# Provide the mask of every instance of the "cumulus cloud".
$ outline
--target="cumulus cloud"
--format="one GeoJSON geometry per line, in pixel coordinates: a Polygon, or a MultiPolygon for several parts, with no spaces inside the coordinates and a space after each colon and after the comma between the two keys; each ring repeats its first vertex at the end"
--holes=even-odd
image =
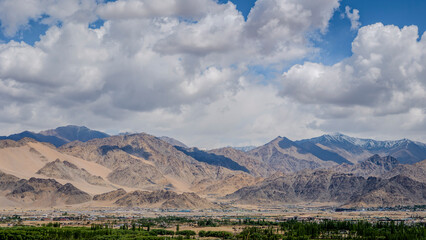
{"type": "Polygon", "coordinates": [[[280,93],[281,96],[292,99],[300,103],[309,105],[318,118],[327,120],[316,126],[325,130],[353,129],[357,126],[367,131],[376,128],[377,133],[387,129],[394,133],[398,132],[391,126],[404,126],[405,130],[414,129],[425,125],[426,93],[426,71],[424,67],[426,63],[426,47],[425,34],[419,39],[417,26],[400,27],[378,23],[360,29],[352,45],[353,56],[331,66],[309,62],[291,67],[288,71],[284,73],[282,79],[283,89],[280,93]],[[379,122],[386,122],[389,124],[383,124],[379,122]]]}
{"type": "Polygon", "coordinates": [[[223,8],[215,2],[210,0],[166,0],[160,1],[138,0],[124,0],[120,1],[110,2],[101,6],[97,10],[97,12],[102,19],[110,20],[125,19],[134,19],[160,17],[178,17],[185,18],[188,20],[196,20],[201,18],[210,12],[214,11],[218,11],[223,8]]]}
{"type": "Polygon", "coordinates": [[[15,35],[18,30],[28,27],[29,20],[39,21],[41,18],[41,22],[45,24],[52,25],[65,20],[70,21],[86,22],[87,23],[96,19],[94,12],[97,5],[96,0],[85,0],[87,1],[71,0],[64,1],[58,0],[0,0],[0,17],[1,27],[5,35],[11,37],[15,35]]]}
{"type": "Polygon", "coordinates": [[[21,29],[27,27],[30,19],[50,25],[48,31],[33,45],[12,41],[0,44],[0,127],[7,134],[26,129],[44,129],[65,124],[79,124],[103,130],[144,131],[154,134],[176,136],[191,145],[214,147],[229,144],[259,144],[282,133],[294,139],[318,134],[357,112],[383,117],[400,113],[415,117],[404,129],[420,128],[424,122],[424,99],[425,93],[424,70],[424,40],[417,41],[418,34],[414,26],[401,29],[391,26],[375,25],[362,28],[353,45],[354,56],[333,66],[311,63],[294,66],[284,74],[284,90],[280,92],[276,86],[250,71],[252,66],[285,67],[290,62],[300,60],[314,51],[308,36],[313,32],[326,32],[330,18],[339,4],[339,0],[258,0],[246,20],[232,3],[220,4],[213,0],[167,0],[163,1],[121,0],[115,2],[38,0],[22,1],[0,0],[0,18],[3,33],[11,36],[21,29]],[[96,30],[87,26],[98,17],[106,21],[104,25],[96,30]]]}
{"type": "Polygon", "coordinates": [[[359,10],[357,9],[352,9],[352,11],[351,13],[351,8],[348,6],[346,6],[345,9],[345,13],[347,18],[350,20],[351,24],[351,30],[358,30],[360,28],[361,24],[359,20],[360,19],[359,10]]]}
{"type": "Polygon", "coordinates": [[[274,54],[279,56],[277,61],[283,58],[291,60],[305,55],[309,50],[305,36],[309,30],[325,29],[332,12],[338,4],[338,0],[321,0],[322,4],[313,4],[308,1],[302,2],[294,1],[258,0],[247,22],[232,3],[220,4],[212,0],[155,1],[135,0],[125,0],[99,4],[95,1],[77,1],[31,0],[28,5],[18,1],[2,0],[0,4],[5,14],[0,14],[4,33],[12,34],[25,25],[31,19],[53,24],[33,47],[24,43],[11,42],[0,45],[0,78],[3,84],[14,82],[9,87],[30,89],[39,93],[38,101],[47,101],[58,107],[68,107],[74,104],[86,104],[102,99],[117,108],[133,111],[149,111],[159,108],[179,109],[183,105],[201,101],[207,104],[219,98],[226,92],[235,93],[239,87],[238,79],[247,69],[248,63],[263,63],[262,59],[274,54]],[[89,29],[88,24],[97,14],[106,22],[100,29],[89,29]],[[269,14],[270,8],[280,7],[269,14]],[[270,35],[270,27],[277,27],[270,35]],[[62,23],[58,26],[52,23],[57,21],[62,23]],[[288,18],[281,16],[292,13],[288,18]],[[261,18],[262,22],[254,23],[261,18]],[[295,9],[300,15],[293,13],[295,9]]]}
{"type": "Polygon", "coordinates": [[[245,29],[245,35],[247,39],[255,41],[249,46],[259,48],[258,54],[262,57],[261,61],[265,61],[268,63],[275,63],[284,60],[299,58],[305,56],[310,49],[307,46],[306,35],[313,30],[319,30],[323,32],[327,30],[329,20],[335,9],[339,6],[339,2],[334,0],[309,1],[307,0],[287,0],[283,1],[277,0],[265,0],[261,1],[257,1],[254,8],[250,11],[245,29]]]}

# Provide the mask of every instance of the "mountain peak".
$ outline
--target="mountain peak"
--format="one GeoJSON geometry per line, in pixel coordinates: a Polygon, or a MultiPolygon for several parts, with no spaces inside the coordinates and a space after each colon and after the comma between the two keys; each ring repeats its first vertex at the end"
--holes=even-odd
{"type": "Polygon", "coordinates": [[[92,139],[109,137],[109,135],[100,131],[92,130],[84,126],[69,125],[65,126],[57,127],[56,129],[52,129],[40,132],[40,134],[47,136],[54,136],[63,140],[67,142],[78,141],[86,142],[92,139]]]}
{"type": "Polygon", "coordinates": [[[337,133],[326,134],[316,138],[308,139],[308,141],[313,141],[317,143],[326,142],[332,142],[349,143],[354,145],[360,147],[368,149],[385,148],[391,148],[412,142],[411,140],[405,138],[398,140],[379,141],[377,140],[360,138],[352,137],[337,132],[337,133]]]}

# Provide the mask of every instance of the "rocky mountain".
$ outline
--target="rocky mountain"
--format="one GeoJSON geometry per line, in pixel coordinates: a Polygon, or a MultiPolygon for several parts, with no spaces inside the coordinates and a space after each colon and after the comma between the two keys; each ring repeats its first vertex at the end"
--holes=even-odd
{"type": "Polygon", "coordinates": [[[283,137],[277,137],[276,139],[264,145],[247,152],[248,155],[258,158],[263,162],[276,171],[283,172],[294,172],[306,169],[312,169],[328,167],[337,164],[334,158],[330,157],[331,158],[326,157],[325,151],[321,152],[321,154],[316,153],[314,154],[308,151],[303,147],[288,139],[283,137]]]}
{"type": "Polygon", "coordinates": [[[242,166],[228,157],[221,155],[217,155],[211,152],[202,151],[197,148],[184,148],[176,146],[175,146],[177,150],[178,150],[187,155],[197,160],[197,161],[204,162],[210,165],[219,166],[221,166],[232,170],[241,171],[249,173],[249,171],[246,167],[242,166]]]}
{"type": "Polygon", "coordinates": [[[214,181],[218,181],[227,177],[245,171],[239,171],[235,172],[231,165],[222,164],[212,165],[183,152],[178,150],[179,147],[174,146],[151,135],[142,133],[122,136],[116,136],[100,139],[95,139],[84,143],[80,142],[73,142],[63,146],[60,148],[61,152],[99,164],[108,168],[112,171],[107,177],[108,180],[115,184],[123,186],[132,187],[148,190],[172,190],[180,192],[187,192],[194,188],[196,184],[206,180],[205,184],[214,184],[214,181]]]}
{"type": "Polygon", "coordinates": [[[426,204],[426,184],[400,175],[387,179],[372,177],[366,178],[348,173],[339,173],[328,170],[318,170],[314,171],[304,171],[297,173],[279,177],[267,179],[253,186],[245,187],[226,197],[238,203],[255,204],[305,204],[320,203],[326,205],[352,207],[389,206],[422,204],[426,204]]]}
{"type": "Polygon", "coordinates": [[[245,152],[229,147],[214,149],[207,152],[213,154],[217,156],[222,156],[232,160],[241,166],[244,166],[248,170],[250,174],[256,176],[267,177],[271,175],[277,171],[265,162],[259,157],[254,156],[250,155],[245,152]]]}
{"type": "Polygon", "coordinates": [[[111,170],[99,164],[65,154],[59,152],[57,148],[48,143],[41,143],[29,138],[25,138],[18,141],[8,140],[0,140],[0,170],[5,173],[13,175],[21,179],[40,178],[53,178],[62,184],[70,183],[82,190],[91,194],[95,194],[108,191],[114,189],[113,183],[109,182],[107,177],[111,172],[111,170]]]}
{"type": "Polygon", "coordinates": [[[123,196],[127,194],[127,192],[122,188],[112,191],[96,195],[93,198],[94,201],[115,201],[123,196]]]}
{"type": "Polygon", "coordinates": [[[180,194],[170,191],[166,191],[162,190],[149,192],[150,191],[134,191],[127,194],[122,188],[117,190],[103,194],[94,196],[94,201],[114,201],[115,205],[126,207],[152,207],[168,209],[205,209],[207,208],[218,207],[194,193],[184,193],[180,194]]]}
{"type": "Polygon", "coordinates": [[[333,168],[333,171],[347,173],[351,173],[357,176],[368,177],[373,176],[380,177],[388,173],[394,169],[400,166],[400,165],[397,159],[390,156],[382,157],[376,154],[366,160],[353,165],[343,164],[333,168]]]}
{"type": "Polygon", "coordinates": [[[405,164],[401,164],[397,166],[390,171],[382,175],[383,178],[391,178],[399,175],[401,176],[408,177],[414,180],[419,182],[426,183],[426,160],[423,160],[423,161],[416,163],[412,165],[405,164]]]}
{"type": "Polygon", "coordinates": [[[59,127],[55,129],[47,130],[37,133],[26,131],[20,133],[7,136],[0,136],[0,140],[10,139],[11,140],[18,141],[24,138],[30,138],[35,140],[39,142],[43,142],[50,143],[57,147],[61,146],[67,143],[78,140],[79,141],[85,142],[92,139],[99,138],[104,138],[110,135],[97,131],[91,130],[86,127],[82,126],[78,126],[68,125],[70,126],[59,127]]]}
{"type": "Polygon", "coordinates": [[[20,179],[17,177],[10,174],[7,174],[1,171],[0,172],[0,191],[5,191],[14,189],[19,183],[18,182],[20,179]]]}
{"type": "Polygon", "coordinates": [[[76,141],[86,142],[93,139],[104,138],[109,137],[109,135],[100,131],[92,130],[84,126],[79,126],[69,125],[67,126],[59,127],[55,129],[45,130],[46,131],[41,131],[40,134],[47,136],[53,136],[63,140],[67,143],[69,142],[76,141]]]}
{"type": "Polygon", "coordinates": [[[216,207],[208,201],[222,201],[225,194],[233,203],[266,204],[320,204],[338,206],[388,206],[402,204],[423,204],[425,197],[424,190],[426,167],[426,161],[418,161],[414,164],[401,164],[398,157],[410,153],[411,159],[420,158],[422,154],[422,144],[409,141],[381,142],[363,141],[341,135],[331,137],[327,135],[314,139],[292,141],[284,137],[279,137],[264,145],[246,152],[228,147],[208,151],[180,146],[169,138],[163,140],[145,133],[106,137],[80,127],[69,126],[43,132],[43,136],[56,138],[62,141],[71,141],[57,148],[53,144],[29,138],[23,138],[17,141],[11,140],[0,140],[0,205],[12,207],[26,206],[47,207],[85,203],[84,206],[121,206],[130,207],[139,206],[161,208],[205,208],[216,207]],[[382,157],[386,151],[398,155],[382,157]],[[362,160],[360,156],[372,154],[362,160]],[[412,142],[419,148],[411,147],[412,142]]]}
{"type": "Polygon", "coordinates": [[[389,179],[383,179],[371,177],[366,180],[366,184],[361,193],[352,196],[352,200],[345,204],[345,207],[370,207],[391,206],[395,206],[399,205],[403,206],[412,205],[422,205],[426,204],[426,184],[421,182],[416,181],[408,177],[400,175],[398,175],[389,179]]]}
{"type": "Polygon", "coordinates": [[[315,138],[296,141],[296,143],[302,144],[311,143],[321,148],[338,154],[351,162],[355,163],[364,159],[369,156],[376,154],[387,156],[389,155],[395,157],[400,163],[407,164],[412,164],[426,159],[426,145],[422,143],[416,142],[406,139],[391,141],[378,141],[370,139],[364,139],[351,137],[337,133],[338,134],[325,135],[315,138]]]}
{"type": "Polygon", "coordinates": [[[91,196],[88,194],[80,190],[71,184],[67,183],[63,185],[59,183],[53,179],[49,179],[31,178],[28,180],[19,180],[17,185],[12,188],[10,192],[5,196],[12,201],[26,205],[43,207],[47,207],[66,204],[77,204],[86,202],[91,200],[91,196]]]}
{"type": "Polygon", "coordinates": [[[37,171],[36,174],[44,175],[45,176],[51,178],[69,180],[81,180],[93,185],[106,185],[106,183],[102,177],[93,175],[88,172],[83,168],[79,168],[74,164],[68,161],[63,161],[56,159],[55,161],[46,163],[44,167],[37,171]]]}
{"type": "Polygon", "coordinates": [[[7,136],[0,136],[0,140],[9,140],[18,141],[25,138],[30,138],[35,140],[39,142],[43,142],[50,143],[57,147],[66,143],[68,142],[55,136],[48,136],[38,133],[36,133],[28,131],[25,131],[20,133],[7,136]]]}
{"type": "Polygon", "coordinates": [[[263,178],[259,177],[255,178],[249,175],[245,174],[238,174],[236,175],[232,175],[228,176],[223,179],[219,180],[211,180],[205,179],[196,184],[195,183],[196,187],[194,188],[195,192],[210,197],[208,198],[213,198],[222,197],[228,194],[230,194],[245,186],[251,186],[263,180],[263,178]]]}

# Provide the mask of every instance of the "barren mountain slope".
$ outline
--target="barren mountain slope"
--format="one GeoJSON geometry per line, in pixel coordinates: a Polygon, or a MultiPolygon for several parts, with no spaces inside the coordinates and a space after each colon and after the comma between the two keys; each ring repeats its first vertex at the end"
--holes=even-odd
{"type": "Polygon", "coordinates": [[[290,140],[286,138],[278,137],[270,142],[260,147],[254,149],[248,152],[248,154],[254,157],[259,158],[271,168],[277,170],[275,171],[288,172],[286,173],[299,171],[305,169],[311,169],[322,168],[332,166],[337,164],[331,161],[324,161],[315,156],[308,152],[306,152],[299,148],[290,140]]]}
{"type": "Polygon", "coordinates": [[[379,177],[391,171],[399,166],[399,163],[397,159],[390,156],[382,157],[376,154],[364,161],[362,161],[354,165],[343,164],[332,168],[331,170],[338,172],[347,173],[351,173],[358,176],[362,176],[366,178],[372,176],[379,177]]]}
{"type": "Polygon", "coordinates": [[[267,177],[273,174],[276,170],[266,164],[260,157],[256,157],[230,147],[226,147],[224,148],[214,149],[207,152],[211,153],[229,158],[236,162],[240,165],[245,167],[249,170],[251,175],[258,176],[267,177]]]}
{"type": "Polygon", "coordinates": [[[43,175],[50,178],[69,180],[81,180],[93,185],[97,185],[106,186],[107,184],[102,177],[93,175],[88,172],[83,168],[79,168],[75,165],[67,161],[62,161],[59,159],[55,160],[55,161],[47,163],[44,167],[37,171],[37,174],[43,175]]]}
{"type": "Polygon", "coordinates": [[[346,173],[338,173],[328,170],[317,170],[315,171],[305,171],[274,178],[270,178],[253,186],[243,188],[226,197],[240,203],[253,204],[265,203],[276,204],[322,203],[327,205],[331,204],[337,206],[388,206],[403,205],[424,204],[426,201],[426,184],[399,175],[390,179],[384,179],[373,177],[365,178],[346,173]]]}
{"type": "Polygon", "coordinates": [[[405,164],[403,165],[399,165],[390,171],[384,174],[383,177],[386,178],[391,178],[398,175],[408,177],[419,182],[426,183],[426,160],[423,160],[423,161],[416,163],[412,165],[405,164]]]}
{"type": "MultiPolygon", "coordinates": [[[[222,167],[214,166],[198,161],[177,150],[175,147],[153,136],[143,133],[121,136],[115,136],[107,138],[91,140],[85,143],[75,142],[60,147],[62,152],[71,155],[100,164],[112,170],[107,178],[112,182],[117,184],[149,190],[162,189],[169,189],[180,192],[184,192],[194,187],[194,184],[206,179],[211,180],[220,180],[232,175],[240,173],[222,167]]],[[[208,180],[207,184],[214,184],[208,180]]]]}
{"type": "Polygon", "coordinates": [[[221,180],[210,180],[210,184],[207,183],[208,180],[203,180],[196,184],[195,191],[201,195],[205,196],[214,197],[222,197],[228,194],[230,194],[242,188],[247,186],[251,186],[263,180],[263,178],[256,178],[250,175],[246,174],[239,174],[235,175],[231,175],[221,180]]]}
{"type": "Polygon", "coordinates": [[[80,190],[71,184],[69,183],[63,185],[59,183],[53,179],[30,178],[29,180],[20,180],[18,185],[11,190],[6,196],[9,199],[19,203],[24,206],[39,207],[50,207],[59,205],[70,204],[76,204],[86,202],[91,200],[91,196],[88,194],[80,190]]]}
{"type": "MultiPolygon", "coordinates": [[[[68,166],[76,167],[80,173],[76,174],[69,174],[67,179],[56,178],[56,180],[62,184],[71,183],[78,188],[91,194],[96,194],[106,192],[115,189],[106,178],[111,171],[101,165],[68,155],[61,153],[52,145],[38,142],[32,139],[24,138],[17,142],[9,140],[0,140],[0,170],[7,173],[23,179],[29,179],[33,177],[40,178],[49,178],[49,173],[45,171],[37,172],[47,166],[57,165],[52,163],[58,158],[60,161],[69,163],[68,166]],[[105,180],[105,184],[100,184],[95,178],[99,177],[105,180]]],[[[61,169],[61,171],[68,171],[69,169],[61,169]]],[[[50,174],[56,174],[52,172],[50,174]]]]}
{"type": "Polygon", "coordinates": [[[370,207],[391,206],[395,206],[399,205],[403,206],[412,205],[422,205],[426,204],[426,184],[414,180],[405,176],[398,175],[389,179],[383,179],[371,177],[367,179],[364,189],[359,195],[353,196],[349,203],[345,204],[346,207],[370,207]]]}
{"type": "Polygon", "coordinates": [[[15,176],[9,174],[3,173],[5,172],[0,171],[0,191],[5,191],[10,190],[16,187],[19,184],[19,180],[21,180],[15,176]]]}
{"type": "Polygon", "coordinates": [[[165,191],[161,190],[159,191],[148,192],[146,191],[136,191],[128,193],[123,196],[118,198],[115,202],[116,205],[128,207],[156,207],[168,209],[200,209],[211,208],[215,206],[205,199],[201,198],[194,193],[186,193],[178,194],[174,192],[170,191],[165,191]]]}
{"type": "Polygon", "coordinates": [[[94,201],[115,201],[119,198],[127,194],[127,192],[123,189],[121,188],[110,192],[108,192],[101,194],[95,195],[93,198],[94,201]]]}

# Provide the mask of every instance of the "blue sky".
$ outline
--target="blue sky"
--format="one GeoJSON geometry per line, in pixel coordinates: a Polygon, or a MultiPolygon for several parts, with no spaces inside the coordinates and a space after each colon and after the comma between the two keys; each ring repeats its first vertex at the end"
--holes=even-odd
{"type": "Polygon", "coordinates": [[[124,132],[143,132],[174,137],[190,145],[209,148],[231,145],[238,146],[263,144],[279,135],[295,139],[314,137],[325,133],[338,132],[357,137],[383,139],[408,138],[426,143],[426,41],[419,41],[426,29],[426,1],[366,0],[231,0],[237,7],[224,0],[169,0],[167,5],[162,1],[140,0],[122,0],[110,1],[90,0],[48,1],[34,0],[27,4],[14,0],[0,0],[0,136],[27,130],[41,130],[69,124],[82,125],[111,133],[124,132]]]}
{"type": "Polygon", "coordinates": [[[342,19],[340,15],[345,12],[345,5],[360,10],[360,21],[363,26],[381,22],[387,25],[395,25],[401,27],[412,25],[418,26],[420,35],[426,30],[426,15],[423,13],[426,8],[426,1],[416,0],[408,0],[404,1],[392,0],[343,0],[339,9],[334,15],[330,22],[329,30],[325,36],[323,42],[317,43],[319,47],[323,49],[323,61],[332,64],[342,59],[351,55],[351,43],[356,36],[357,32],[348,30],[350,26],[350,23],[348,19],[342,19]]]}
{"type": "MultiPolygon", "coordinates": [[[[409,25],[417,25],[421,34],[426,30],[426,14],[423,13],[426,9],[426,1],[418,0],[407,0],[403,1],[395,0],[342,0],[340,6],[331,19],[328,31],[321,40],[316,42],[316,46],[322,49],[321,55],[318,60],[329,64],[333,64],[351,55],[351,44],[357,33],[356,31],[350,31],[350,22],[347,18],[342,19],[341,14],[345,12],[345,5],[360,10],[360,21],[362,25],[369,25],[380,21],[386,25],[390,24],[402,27],[409,25]]],[[[254,0],[232,0],[233,3],[237,5],[237,9],[242,12],[246,18],[256,1],[254,0]]],[[[220,0],[220,2],[228,2],[225,0],[220,0]]]]}
{"type": "MultiPolygon", "coordinates": [[[[333,64],[347,57],[351,56],[351,44],[353,40],[357,36],[357,31],[350,31],[350,21],[346,18],[340,16],[345,13],[345,6],[357,9],[361,12],[360,19],[362,26],[373,24],[380,21],[386,25],[390,24],[402,27],[410,25],[416,25],[419,29],[419,33],[423,33],[426,29],[426,15],[423,13],[426,8],[426,1],[416,0],[408,0],[404,1],[392,0],[341,0],[339,9],[334,14],[330,22],[328,30],[318,41],[315,41],[315,46],[321,49],[321,53],[316,60],[328,64],[333,64]]],[[[6,37],[0,30],[0,41],[7,42],[11,40],[22,41],[33,45],[48,28],[48,26],[36,21],[31,20],[28,27],[21,30],[13,37],[6,37]]],[[[255,4],[257,0],[231,0],[236,6],[246,19],[250,11],[255,4]]],[[[93,26],[98,26],[104,21],[96,21],[93,26]]],[[[225,3],[229,0],[217,0],[221,3],[225,3]]],[[[264,75],[269,75],[265,71],[264,75]]]]}

